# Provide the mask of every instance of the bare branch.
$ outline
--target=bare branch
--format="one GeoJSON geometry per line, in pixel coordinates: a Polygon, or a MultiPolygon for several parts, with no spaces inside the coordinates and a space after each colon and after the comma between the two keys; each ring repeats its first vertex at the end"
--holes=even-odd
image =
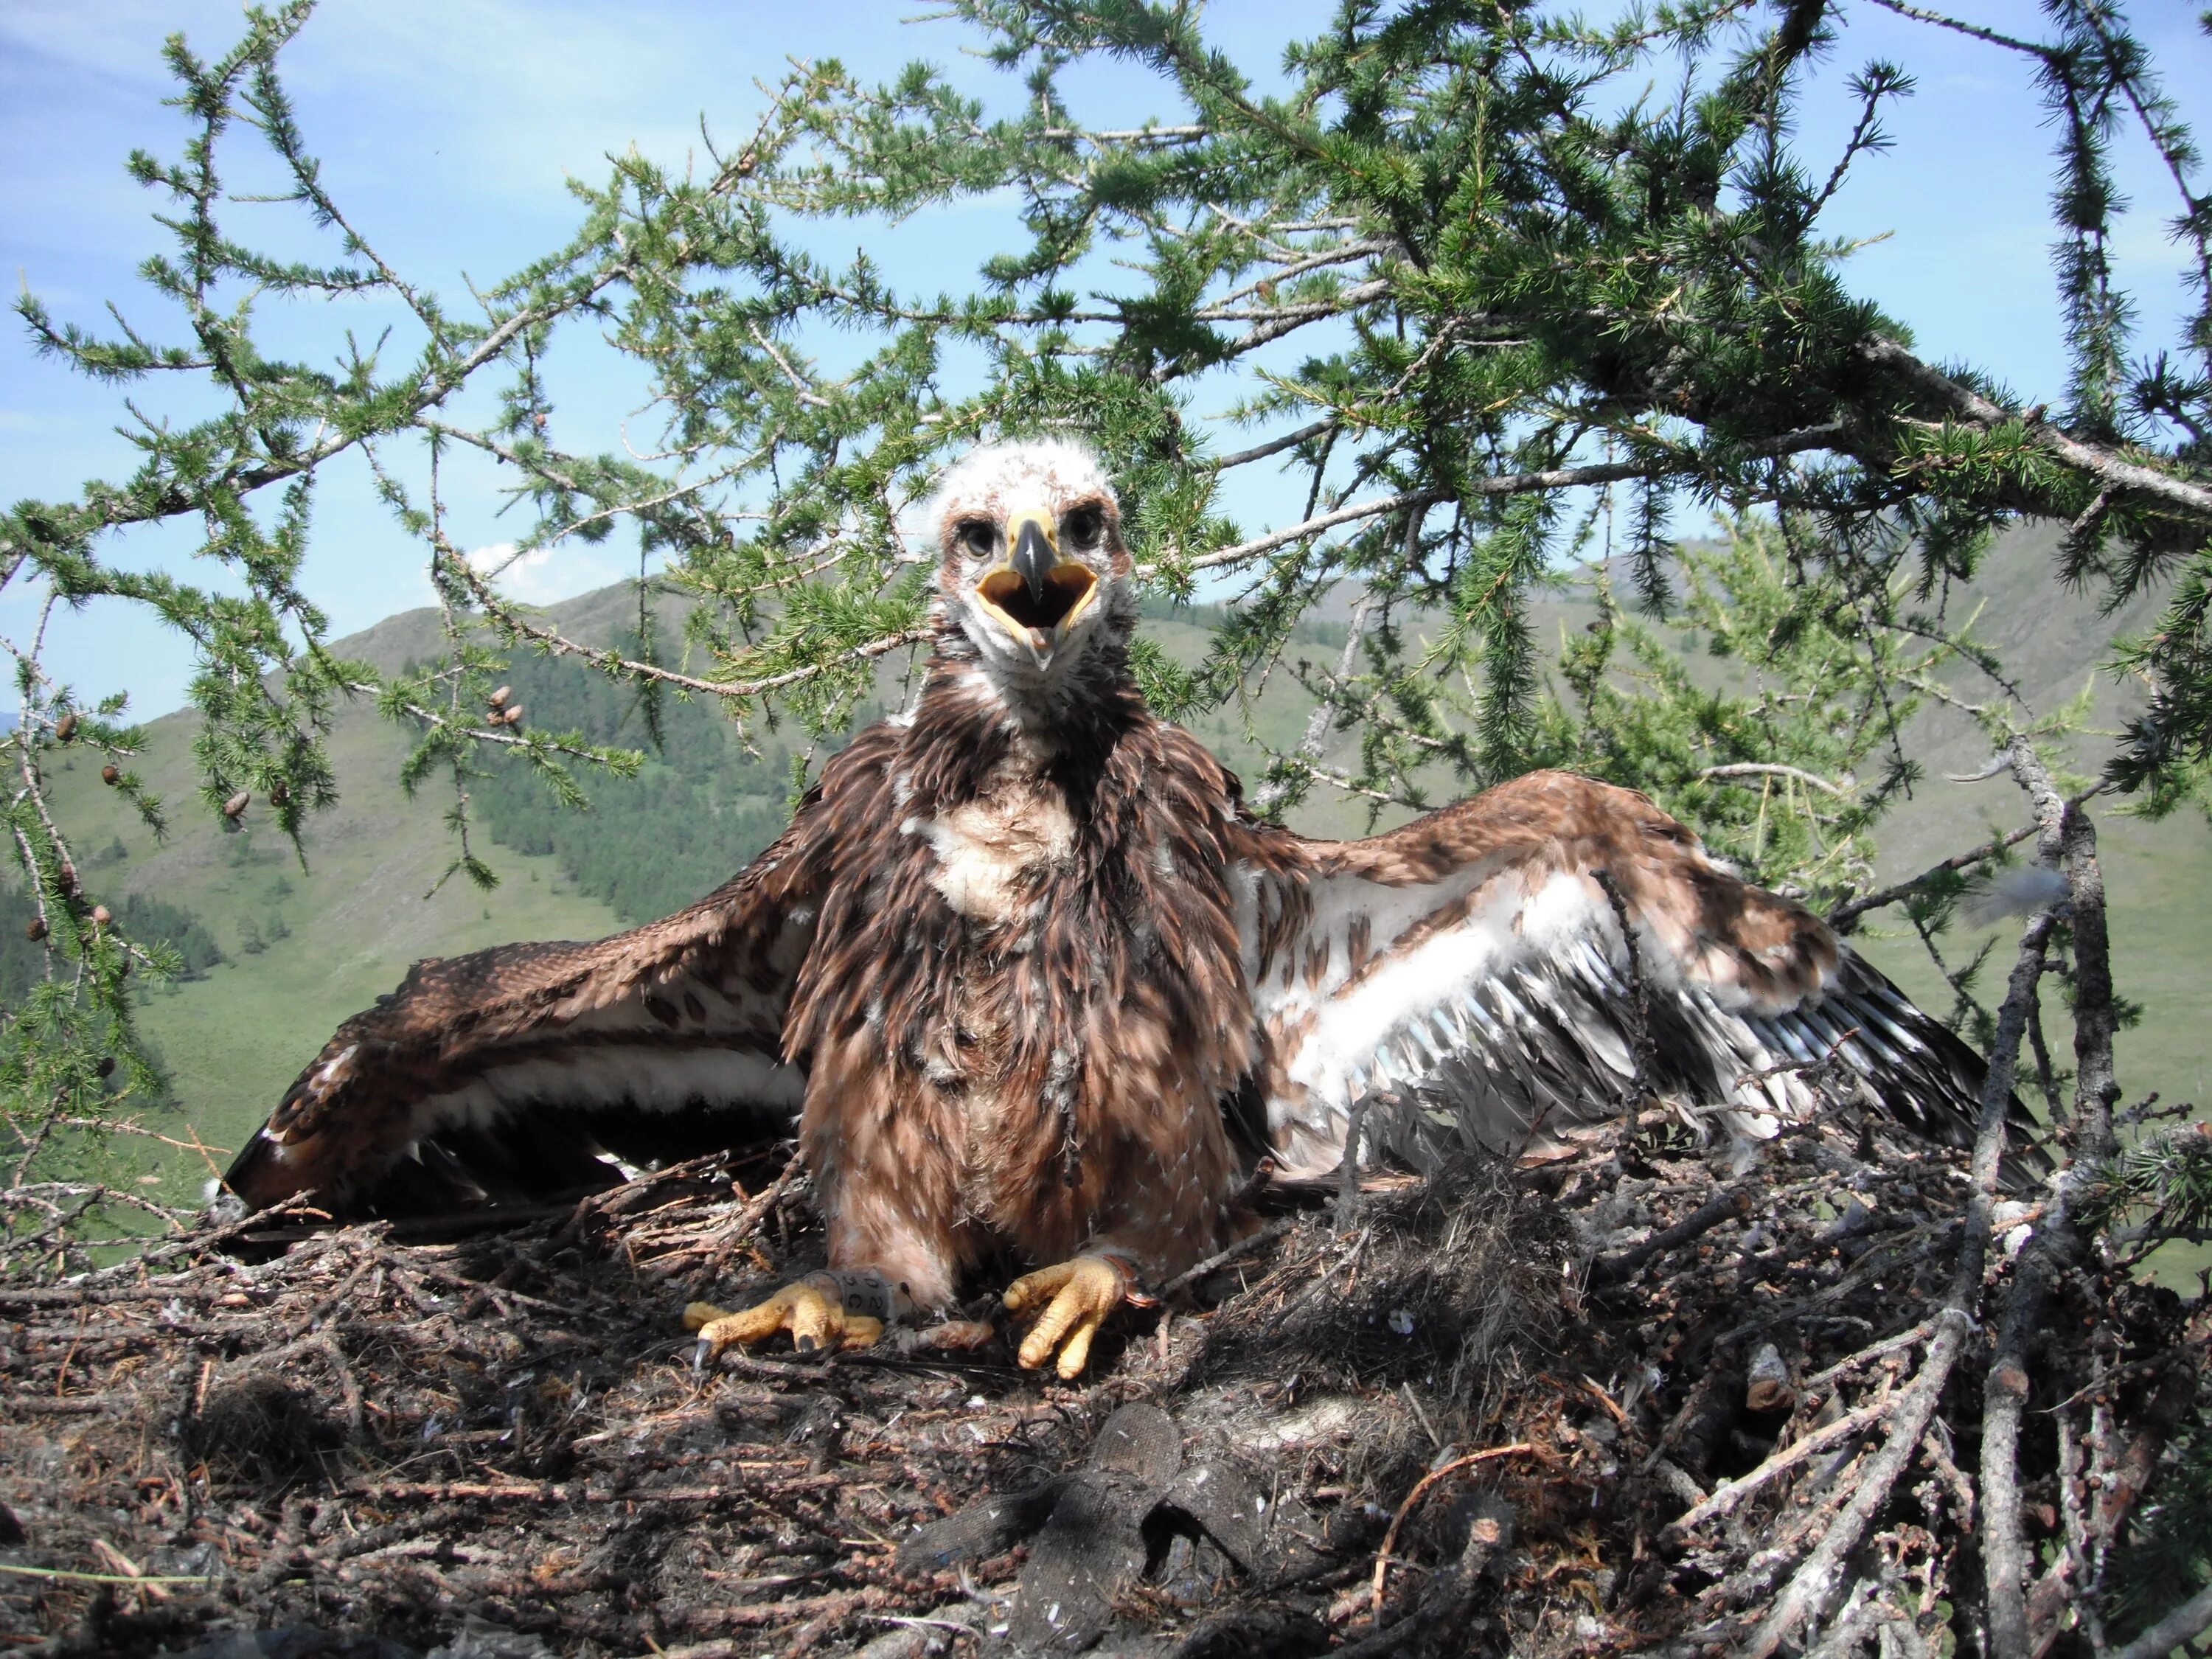
{"type": "Polygon", "coordinates": [[[2024,423],[2033,441],[2066,464],[2106,483],[2184,514],[2194,525],[2212,526],[2212,489],[2134,462],[2106,447],[2080,440],[2041,420],[2031,420],[2026,412],[2006,409],[1948,376],[1893,341],[1875,338],[1861,344],[1861,354],[1872,362],[1894,370],[1917,389],[1984,428],[2015,422],[2024,423]]]}
{"type": "Polygon", "coordinates": [[[1917,21],[1925,22],[2045,61],[2052,55],[2049,46],[2013,37],[1989,28],[1899,0],[1873,0],[1875,3],[1898,15],[1917,21]]]}
{"type": "Polygon", "coordinates": [[[2212,1586],[2209,1586],[2185,1602],[2179,1605],[2124,1648],[2109,1650],[2106,1659],[2159,1659],[2190,1643],[2212,1626],[2212,1586]]]}
{"type": "MultiPolygon", "coordinates": [[[[1837,906],[1825,918],[1836,931],[1849,934],[1862,915],[1909,896],[1942,875],[1990,860],[2039,833],[2040,826],[2033,823],[1975,848],[1942,860],[1913,877],[1837,906]]],[[[2072,798],[2066,805],[2073,808],[2106,791],[2106,784],[2100,781],[2072,798]]]]}
{"type": "Polygon", "coordinates": [[[1734,763],[1701,769],[1695,775],[1702,779],[1723,779],[1741,776],[1769,775],[1784,776],[1843,799],[1851,800],[1856,799],[1850,791],[1816,775],[1787,764],[1757,763],[1734,763]]]}
{"type": "Polygon", "coordinates": [[[750,680],[713,681],[582,644],[552,629],[526,622],[495,594],[464,558],[453,555],[448,562],[499,627],[527,639],[556,655],[574,657],[636,679],[649,679],[732,701],[747,699],[814,678],[843,660],[870,660],[905,646],[925,642],[930,636],[927,629],[909,629],[877,638],[842,652],[829,660],[750,680]]]}
{"type": "MultiPolygon", "coordinates": [[[[1301,739],[1285,760],[1308,767],[1319,760],[1337,711],[1333,693],[1356,669],[1362,639],[1376,600],[1372,588],[1362,592],[1348,620],[1346,637],[1326,694],[1310,712],[1301,739]]],[[[1270,811],[1289,793],[1286,778],[1271,778],[1260,784],[1251,797],[1252,810],[1263,815],[1270,811]]]]}
{"type": "Polygon", "coordinates": [[[1327,433],[1340,423],[1334,416],[1317,420],[1291,432],[1246,449],[1215,459],[1211,463],[1218,471],[1226,471],[1277,453],[1327,433]]]}

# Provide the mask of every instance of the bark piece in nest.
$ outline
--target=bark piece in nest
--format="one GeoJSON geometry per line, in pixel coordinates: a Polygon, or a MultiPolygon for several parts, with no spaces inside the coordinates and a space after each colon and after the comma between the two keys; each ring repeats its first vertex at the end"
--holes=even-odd
{"type": "Polygon", "coordinates": [[[1270,1516],[1250,1479],[1224,1455],[1203,1455],[1185,1462],[1182,1429],[1164,1409],[1140,1403],[1124,1406],[1110,1417],[1092,1444],[1085,1468],[1012,1496],[988,1500],[920,1528],[902,1545],[897,1559],[906,1570],[939,1568],[986,1559],[1029,1537],[1030,1555],[1019,1579],[1008,1632],[1009,1643],[1020,1651],[1082,1651],[1114,1627],[1118,1599],[1150,1572],[1166,1567],[1172,1580],[1164,1588],[1179,1601],[1201,1595],[1225,1576],[1262,1571],[1270,1516]]]}
{"type": "Polygon", "coordinates": [[[1169,1514],[1158,1517],[1188,1537],[1200,1533],[1248,1575],[1261,1572],[1265,1565],[1267,1510],[1257,1488],[1237,1465],[1218,1456],[1195,1460],[1183,1468],[1162,1495],[1159,1507],[1169,1514]]]}
{"type": "MultiPolygon", "coordinates": [[[[1156,1501],[1156,1490],[1129,1473],[1092,1468],[1071,1477],[1036,1539],[1020,1577],[1007,1635],[1018,1652],[1082,1652],[1096,1644],[1114,1625],[1115,1597],[1140,1577],[1149,1558],[1144,1525],[1156,1501]]],[[[1158,1409],[1129,1406],[1122,1411],[1158,1409]]]]}
{"type": "Polygon", "coordinates": [[[1019,1493],[991,1498],[921,1527],[900,1545],[896,1558],[901,1571],[915,1572],[944,1569],[986,1559],[1000,1553],[1034,1534],[1045,1524],[1072,1477],[1060,1475],[1019,1493]]]}
{"type": "Polygon", "coordinates": [[[1326,1628],[1311,1611],[1295,1606],[1262,1603],[1243,1606],[1208,1618],[1194,1627],[1173,1650],[1174,1659],[1299,1659],[1327,1650],[1331,1639],[1326,1628]]]}
{"type": "Polygon", "coordinates": [[[1021,1574],[1008,1634],[1011,1643],[1021,1651],[1083,1651],[1113,1626],[1116,1595],[1139,1578],[1152,1557],[1146,1525],[1182,1465],[1182,1436],[1172,1418],[1156,1406],[1131,1403],[1109,1417],[1091,1447],[1085,1469],[1068,1477],[1031,1547],[1030,1559],[1021,1574]]]}

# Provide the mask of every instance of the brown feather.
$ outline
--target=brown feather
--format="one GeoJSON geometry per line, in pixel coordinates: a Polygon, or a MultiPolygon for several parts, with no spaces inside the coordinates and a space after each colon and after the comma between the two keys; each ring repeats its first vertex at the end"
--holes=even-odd
{"type": "MultiPolygon", "coordinates": [[[[1218,1103],[1250,1066],[1253,1048],[1225,870],[1230,796],[1222,769],[1187,735],[1152,718],[1131,687],[1083,708],[1080,729],[1048,750],[1006,729],[1002,711],[940,659],[910,728],[874,727],[826,769],[822,793],[843,867],[870,874],[834,884],[793,1002],[786,1048],[810,1070],[803,1143],[830,1209],[833,1261],[882,1265],[927,1305],[948,1300],[959,1272],[997,1247],[1048,1261],[1101,1242],[1129,1249],[1148,1272],[1173,1273],[1219,1245],[1233,1166],[1218,1103]],[[1011,866],[1010,881],[947,889],[944,825],[974,822],[974,808],[1015,802],[1066,822],[1065,844],[1031,830],[1033,858],[1004,842],[957,855],[1011,866]]],[[[1018,813],[1005,840],[1022,840],[1018,813]]]]}

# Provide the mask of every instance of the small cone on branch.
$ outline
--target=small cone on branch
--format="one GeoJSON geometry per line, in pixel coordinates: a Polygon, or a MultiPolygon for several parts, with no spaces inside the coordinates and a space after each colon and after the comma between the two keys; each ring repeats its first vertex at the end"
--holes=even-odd
{"type": "Polygon", "coordinates": [[[41,917],[33,917],[26,926],[25,932],[27,939],[34,943],[43,940],[49,932],[47,922],[41,917]]]}
{"type": "Polygon", "coordinates": [[[521,721],[525,712],[522,705],[518,704],[506,709],[501,717],[504,724],[510,726],[518,726],[521,721]]]}
{"type": "Polygon", "coordinates": [[[250,804],[251,795],[249,791],[240,791],[228,799],[223,805],[222,810],[225,817],[234,821],[240,818],[250,804]]]}
{"type": "Polygon", "coordinates": [[[105,927],[112,921],[112,914],[108,908],[103,904],[97,904],[93,909],[91,918],[95,926],[105,927]]]}
{"type": "Polygon", "coordinates": [[[80,890],[77,873],[72,863],[64,861],[58,867],[59,884],[64,892],[70,897],[77,896],[80,890]]]}
{"type": "Polygon", "coordinates": [[[268,793],[268,799],[272,805],[282,806],[289,799],[289,787],[281,781],[271,787],[268,793]]]}
{"type": "Polygon", "coordinates": [[[54,735],[57,740],[64,744],[71,742],[79,725],[79,716],[73,711],[64,713],[54,726],[54,735]]]}
{"type": "Polygon", "coordinates": [[[116,1069],[116,1063],[112,1056],[102,1056],[97,1062],[94,1068],[96,1075],[103,1079],[111,1076],[116,1069]]]}
{"type": "Polygon", "coordinates": [[[495,710],[504,708],[512,697],[512,689],[510,685],[503,684],[490,694],[489,705],[495,710]]]}
{"type": "Polygon", "coordinates": [[[121,775],[119,769],[111,762],[101,768],[100,775],[103,783],[112,787],[118,783],[121,775]]]}

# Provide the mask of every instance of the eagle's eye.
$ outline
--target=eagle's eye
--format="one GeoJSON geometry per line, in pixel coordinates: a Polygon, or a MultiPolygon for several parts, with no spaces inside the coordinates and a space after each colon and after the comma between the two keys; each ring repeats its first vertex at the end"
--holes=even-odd
{"type": "Polygon", "coordinates": [[[1101,508],[1094,504],[1085,504],[1073,510],[1064,521],[1064,531],[1068,542],[1078,548],[1089,549],[1096,547],[1103,538],[1105,518],[1101,508]]]}
{"type": "Polygon", "coordinates": [[[980,558],[988,558],[994,552],[997,540],[997,527],[987,519],[968,519],[956,526],[956,537],[969,555],[980,558]]]}

